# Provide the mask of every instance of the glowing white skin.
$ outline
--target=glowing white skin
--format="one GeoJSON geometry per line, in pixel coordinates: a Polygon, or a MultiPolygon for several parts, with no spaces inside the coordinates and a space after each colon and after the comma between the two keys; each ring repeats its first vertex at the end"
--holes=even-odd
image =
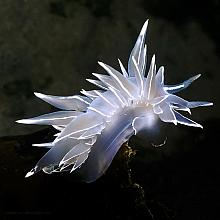
{"type": "Polygon", "coordinates": [[[145,69],[147,62],[145,38],[148,23],[148,19],[143,26],[129,59],[127,72],[119,59],[119,63],[122,73],[109,66],[101,62],[98,63],[107,71],[108,75],[92,73],[99,80],[86,79],[100,88],[100,90],[87,91],[83,90],[80,92],[84,95],[78,95],[63,97],[53,96],[36,93],[35,96],[62,110],[29,119],[18,120],[17,123],[47,125],[51,125],[58,131],[55,139],[52,143],[34,144],[34,146],[45,147],[50,149],[38,162],[34,168],[25,176],[28,177],[41,170],[49,174],[54,172],[71,171],[77,170],[83,180],[87,182],[93,182],[104,173],[111,163],[114,157],[121,146],[125,142],[133,135],[146,128],[149,129],[154,126],[158,119],[164,122],[171,122],[177,125],[178,123],[195,127],[202,127],[201,125],[187,118],[179,113],[179,111],[186,111],[190,113],[190,108],[194,108],[200,106],[209,106],[213,104],[209,102],[189,102],[173,94],[186,88],[195,80],[201,76],[197,75],[177,85],[168,86],[164,84],[164,67],[162,66],[156,71],[155,56],[152,57],[148,73],[145,69]]]}

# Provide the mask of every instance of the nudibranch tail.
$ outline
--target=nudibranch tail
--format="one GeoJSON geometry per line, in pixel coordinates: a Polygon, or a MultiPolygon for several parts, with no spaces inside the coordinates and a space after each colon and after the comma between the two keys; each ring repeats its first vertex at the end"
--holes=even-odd
{"type": "Polygon", "coordinates": [[[91,83],[98,87],[98,90],[87,91],[82,90],[80,95],[76,95],[63,97],[34,93],[37,97],[59,109],[58,111],[27,119],[17,120],[18,123],[28,124],[51,125],[58,131],[54,136],[54,141],[50,143],[43,143],[33,144],[33,146],[44,147],[49,149],[47,153],[41,158],[33,169],[27,173],[26,178],[42,170],[46,173],[60,172],[67,171],[71,172],[76,171],[84,181],[91,182],[102,176],[109,166],[123,143],[129,140],[130,137],[145,129],[151,129],[160,121],[202,128],[203,126],[180,114],[181,110],[191,114],[190,109],[201,106],[212,106],[211,102],[187,101],[174,94],[180,91],[187,88],[191,83],[200,77],[200,74],[196,75],[181,83],[176,85],[164,85],[164,66],[156,68],[155,54],[152,57],[148,71],[146,71],[147,59],[147,47],[145,43],[146,32],[148,24],[148,19],[144,24],[129,57],[127,70],[118,58],[120,71],[102,62],[97,62],[101,65],[108,75],[92,73],[98,79],[86,79],[91,83]]]}

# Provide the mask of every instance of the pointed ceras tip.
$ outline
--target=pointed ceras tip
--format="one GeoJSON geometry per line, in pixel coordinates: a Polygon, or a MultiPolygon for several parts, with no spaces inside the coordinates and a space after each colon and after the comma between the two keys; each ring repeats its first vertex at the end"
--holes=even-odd
{"type": "Polygon", "coordinates": [[[203,126],[199,124],[198,125],[199,128],[203,129],[203,126]]]}
{"type": "Polygon", "coordinates": [[[24,120],[17,120],[14,122],[19,123],[24,123],[22,121],[24,120]]]}
{"type": "Polygon", "coordinates": [[[104,68],[105,68],[105,64],[103,62],[99,61],[98,60],[98,64],[104,68]]]}
{"type": "Polygon", "coordinates": [[[153,63],[155,63],[156,56],[157,55],[153,54],[152,59],[153,63]]]}
{"type": "Polygon", "coordinates": [[[25,124],[31,124],[32,120],[30,119],[23,119],[15,121],[16,123],[25,124]]]}
{"type": "Polygon", "coordinates": [[[43,94],[42,93],[34,92],[34,95],[39,98],[43,97],[43,94]]]}
{"type": "Polygon", "coordinates": [[[197,74],[195,77],[195,79],[199,79],[197,78],[201,77],[201,74],[197,74]]]}
{"type": "Polygon", "coordinates": [[[148,23],[149,19],[147,19],[143,26],[141,30],[140,35],[144,35],[146,32],[148,25],[148,23]]]}
{"type": "Polygon", "coordinates": [[[25,178],[27,178],[33,175],[35,173],[33,171],[29,171],[25,176],[25,178]]]}

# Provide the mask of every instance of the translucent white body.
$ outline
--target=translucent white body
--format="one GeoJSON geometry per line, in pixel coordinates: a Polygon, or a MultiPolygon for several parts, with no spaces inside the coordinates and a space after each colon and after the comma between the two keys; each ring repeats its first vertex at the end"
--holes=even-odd
{"type": "Polygon", "coordinates": [[[189,126],[198,127],[202,126],[180,114],[179,111],[186,111],[190,113],[190,108],[194,108],[200,106],[208,106],[213,104],[208,102],[189,102],[173,94],[186,88],[196,79],[201,75],[197,75],[177,85],[168,86],[164,85],[164,66],[156,70],[155,57],[153,55],[148,72],[145,69],[147,63],[145,38],[148,22],[147,20],[143,26],[135,45],[130,55],[128,63],[128,69],[127,71],[119,60],[121,72],[101,62],[98,63],[107,71],[108,75],[92,73],[99,80],[88,79],[88,81],[99,87],[99,90],[86,91],[82,90],[82,95],[78,95],[63,97],[53,96],[35,93],[36,96],[62,110],[30,119],[24,119],[16,122],[29,124],[51,125],[58,131],[52,143],[34,144],[35,146],[46,147],[51,149],[41,158],[33,169],[27,173],[26,177],[30,176],[39,171],[42,170],[46,173],[77,170],[83,180],[87,182],[93,182],[104,173],[111,163],[114,157],[121,146],[125,142],[133,135],[144,129],[151,129],[160,120],[163,122],[170,122],[176,125],[179,123],[189,126]]]}

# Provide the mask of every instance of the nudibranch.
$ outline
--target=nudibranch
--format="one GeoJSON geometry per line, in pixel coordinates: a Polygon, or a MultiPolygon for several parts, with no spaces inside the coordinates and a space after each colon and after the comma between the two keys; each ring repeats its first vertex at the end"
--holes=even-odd
{"type": "Polygon", "coordinates": [[[65,171],[73,172],[74,171],[79,174],[83,181],[88,182],[93,182],[105,173],[119,149],[124,142],[128,141],[131,136],[146,128],[151,129],[158,121],[167,122],[202,128],[201,125],[180,114],[180,111],[186,111],[190,113],[190,109],[201,106],[209,106],[213,104],[209,102],[187,101],[174,94],[186,88],[195,80],[200,77],[200,74],[192,77],[182,83],[175,85],[164,85],[164,68],[162,65],[157,71],[155,61],[155,55],[152,56],[148,71],[146,71],[147,59],[147,48],[145,42],[145,37],[148,24],[148,19],[143,26],[128,60],[128,67],[127,71],[119,59],[120,72],[108,65],[102,62],[98,62],[100,66],[104,68],[108,75],[95,73],[92,74],[98,79],[86,79],[91,83],[97,86],[99,89],[90,91],[82,90],[80,95],[76,95],[63,97],[34,93],[37,97],[61,110],[29,119],[17,120],[18,123],[30,124],[49,125],[53,126],[57,130],[54,141],[49,143],[32,144],[36,146],[49,148],[48,152],[41,158],[33,169],[25,175],[28,177],[42,170],[48,174],[65,171]]]}

